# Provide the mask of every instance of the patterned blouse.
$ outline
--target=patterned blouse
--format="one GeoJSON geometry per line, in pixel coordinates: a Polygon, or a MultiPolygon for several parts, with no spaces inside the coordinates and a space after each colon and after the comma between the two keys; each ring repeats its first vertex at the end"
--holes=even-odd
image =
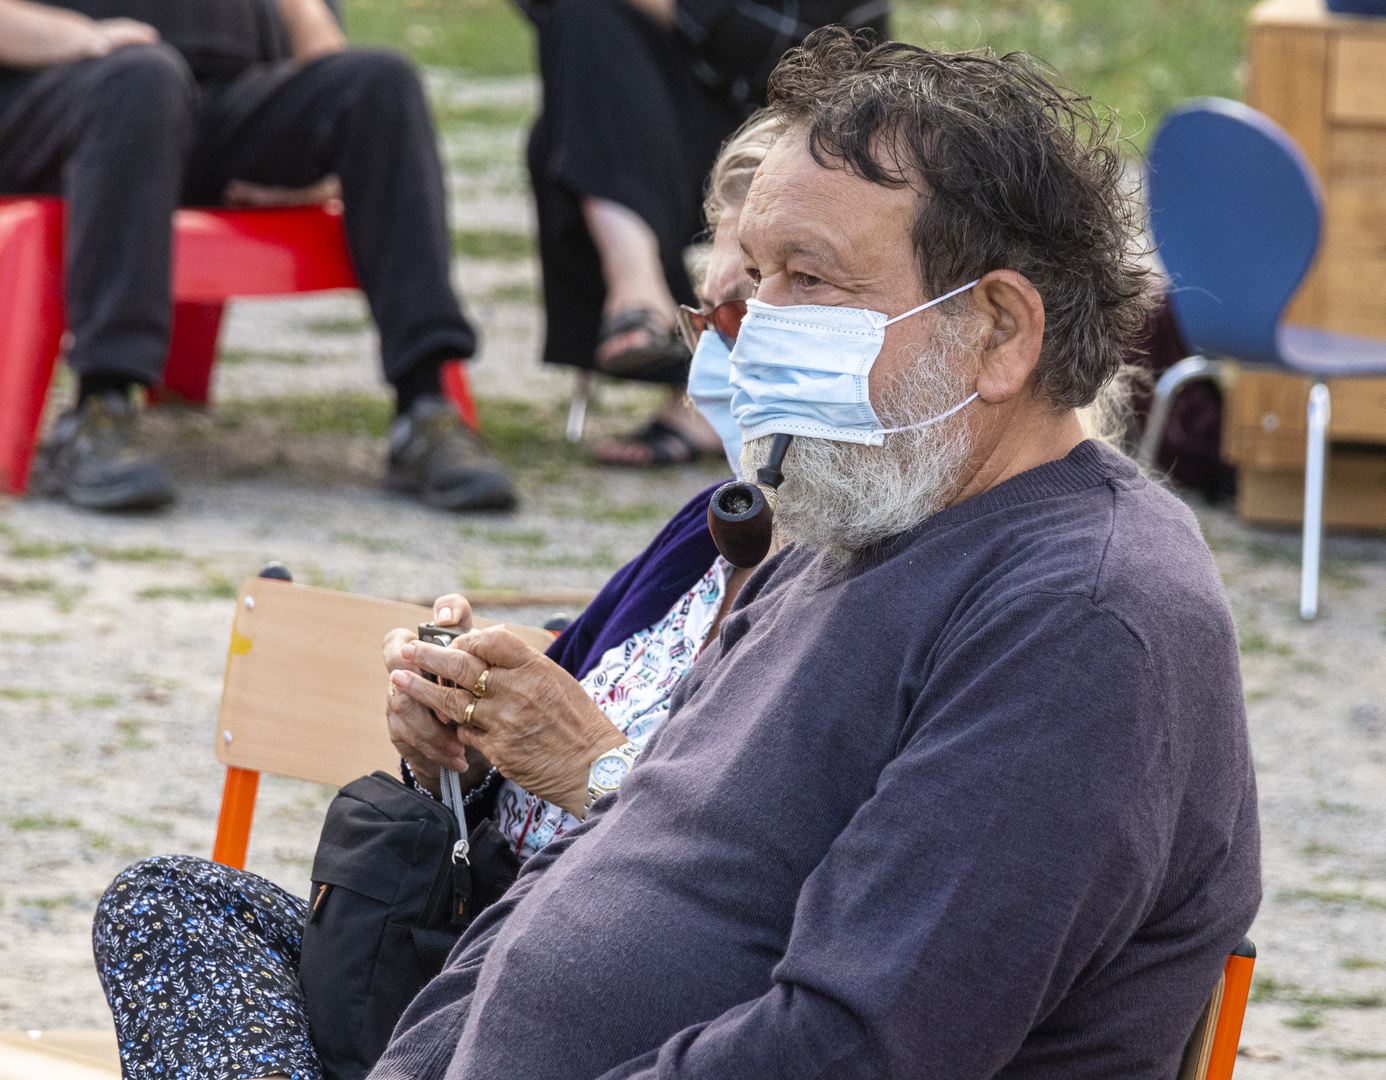
{"type": "MultiPolygon", "coordinates": [[[[700,654],[722,604],[730,565],[719,556],[707,573],[685,594],[659,622],[609,650],[580,682],[616,727],[641,749],[667,716],[671,692],[700,654]]],[[[573,815],[527,792],[507,779],[499,790],[495,813],[496,823],[521,858],[527,858],[578,822],[573,815]]]]}

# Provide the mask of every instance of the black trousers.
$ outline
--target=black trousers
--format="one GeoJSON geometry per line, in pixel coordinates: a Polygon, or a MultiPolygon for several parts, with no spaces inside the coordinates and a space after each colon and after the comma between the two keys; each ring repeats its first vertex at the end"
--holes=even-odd
{"type": "Polygon", "coordinates": [[[608,199],[636,211],[657,236],[665,278],[677,302],[696,303],[681,255],[703,229],[702,188],[721,144],[744,119],[744,113],[703,86],[692,74],[693,61],[680,41],[623,0],[556,0],[538,21],[544,107],[529,139],[528,162],[536,199],[547,323],[544,361],[592,368],[605,295],[599,257],[581,214],[580,202],[586,196],[608,199]]]}
{"type": "Polygon", "coordinates": [[[120,48],[106,57],[0,76],[0,194],[60,194],[67,200],[66,301],[71,340],[66,360],[77,373],[123,376],[151,385],[159,382],[166,359],[171,315],[170,290],[171,214],[178,205],[220,205],[228,181],[236,179],[277,186],[304,187],[334,172],[341,179],[348,247],[380,332],[385,374],[395,383],[420,361],[473,355],[477,343],[449,283],[450,249],[442,175],[425,98],[416,71],[406,59],[388,51],[349,50],[297,68],[290,64],[258,66],[229,82],[196,82],[179,52],[163,44],[120,48]]]}

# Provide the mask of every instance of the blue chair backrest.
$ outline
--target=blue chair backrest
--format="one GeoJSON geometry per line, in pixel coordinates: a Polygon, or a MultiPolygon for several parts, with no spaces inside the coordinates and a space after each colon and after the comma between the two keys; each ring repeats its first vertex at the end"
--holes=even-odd
{"type": "Polygon", "coordinates": [[[1236,358],[1251,363],[1279,365],[1274,333],[1280,316],[1309,268],[1318,245],[1322,194],[1311,164],[1289,135],[1268,117],[1240,103],[1220,98],[1199,98],[1176,108],[1164,119],[1150,146],[1148,186],[1152,233],[1171,280],[1173,308],[1186,342],[1196,353],[1236,358]]]}

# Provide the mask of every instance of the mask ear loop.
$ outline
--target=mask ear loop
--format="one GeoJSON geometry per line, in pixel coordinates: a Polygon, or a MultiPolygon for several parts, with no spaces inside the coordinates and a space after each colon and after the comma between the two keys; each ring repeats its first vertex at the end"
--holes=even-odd
{"type": "Polygon", "coordinates": [[[878,429],[876,433],[882,435],[901,432],[923,428],[942,421],[957,413],[980,396],[978,391],[974,393],[953,407],[938,415],[915,424],[897,427],[878,429]]]}
{"type": "MultiPolygon", "coordinates": [[[[954,415],[980,396],[975,391],[972,395],[943,413],[915,424],[897,427],[879,429],[878,433],[883,435],[918,429],[937,423],[954,415]]],[[[979,283],[980,279],[976,280],[886,321],[882,326],[886,326],[909,317],[970,289],[979,283]]]]}
{"type": "Polygon", "coordinates": [[[972,288],[979,283],[981,279],[977,279],[970,283],[916,307],[902,314],[887,320],[880,325],[884,327],[907,318],[972,288]]]}

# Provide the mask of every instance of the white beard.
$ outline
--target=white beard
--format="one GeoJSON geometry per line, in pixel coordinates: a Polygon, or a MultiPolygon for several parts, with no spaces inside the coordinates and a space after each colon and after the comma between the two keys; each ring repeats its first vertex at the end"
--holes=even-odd
{"type": "MultiPolygon", "coordinates": [[[[833,563],[846,564],[855,552],[915,527],[950,503],[959,488],[961,475],[974,450],[977,440],[965,411],[933,425],[886,435],[882,447],[800,436],[794,437],[782,467],[784,478],[775,502],[775,528],[787,538],[827,554],[833,563]]],[[[914,362],[886,388],[878,415],[886,428],[922,422],[949,410],[969,395],[968,381],[960,363],[969,350],[961,331],[950,319],[914,362]]],[[[773,435],[747,442],[742,453],[742,476],[753,477],[767,459],[773,435]]]]}

